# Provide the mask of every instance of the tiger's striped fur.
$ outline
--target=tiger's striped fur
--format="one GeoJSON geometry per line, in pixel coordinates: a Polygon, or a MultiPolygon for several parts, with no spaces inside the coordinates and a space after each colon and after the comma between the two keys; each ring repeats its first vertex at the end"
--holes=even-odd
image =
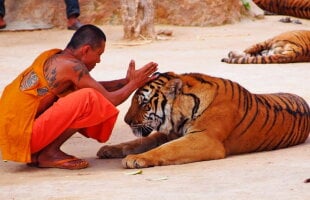
{"type": "Polygon", "coordinates": [[[283,15],[287,15],[296,17],[301,18],[310,19],[310,1],[308,0],[253,0],[254,3],[262,9],[268,11],[272,13],[283,15]]]}
{"type": "Polygon", "coordinates": [[[297,30],[285,32],[265,41],[255,44],[246,49],[242,53],[238,53],[234,51],[230,51],[227,58],[223,58],[222,61],[223,62],[234,64],[263,64],[282,63],[305,62],[310,62],[310,31],[306,30],[297,30]]]}
{"type": "Polygon", "coordinates": [[[310,109],[306,101],[297,95],[286,93],[264,94],[253,94],[237,83],[224,79],[196,73],[184,74],[177,74],[170,72],[160,74],[158,78],[148,83],[134,94],[131,105],[125,117],[125,122],[130,125],[135,135],[145,137],[116,145],[102,147],[97,154],[100,158],[125,157],[122,162],[125,168],[137,168],[161,165],[169,165],[224,158],[230,155],[279,149],[303,143],[308,138],[310,130],[310,109]]]}

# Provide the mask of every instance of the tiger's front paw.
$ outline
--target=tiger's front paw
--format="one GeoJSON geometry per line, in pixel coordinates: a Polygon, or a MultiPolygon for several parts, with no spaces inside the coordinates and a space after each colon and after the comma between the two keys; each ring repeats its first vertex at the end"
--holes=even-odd
{"type": "Polygon", "coordinates": [[[117,145],[104,145],[106,146],[102,146],[97,153],[98,158],[102,159],[107,158],[122,158],[126,156],[123,153],[123,148],[121,146],[117,145]]]}
{"type": "Polygon", "coordinates": [[[130,169],[137,168],[142,168],[153,167],[154,165],[154,163],[150,160],[139,155],[128,155],[127,157],[122,160],[122,164],[124,168],[132,168],[130,169]]]}

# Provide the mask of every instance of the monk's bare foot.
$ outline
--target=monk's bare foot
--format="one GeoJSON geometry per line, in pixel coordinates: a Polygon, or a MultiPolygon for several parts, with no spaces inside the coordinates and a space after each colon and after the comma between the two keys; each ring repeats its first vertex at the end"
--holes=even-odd
{"type": "Polygon", "coordinates": [[[53,152],[43,151],[39,154],[38,159],[38,167],[43,168],[52,168],[69,169],[73,170],[87,168],[89,165],[87,161],[82,159],[79,159],[73,156],[66,154],[63,152],[59,150],[60,151],[53,152]]]}
{"type": "Polygon", "coordinates": [[[26,164],[29,166],[32,167],[37,167],[38,165],[38,158],[39,152],[37,153],[35,153],[31,155],[31,162],[26,164]]]}

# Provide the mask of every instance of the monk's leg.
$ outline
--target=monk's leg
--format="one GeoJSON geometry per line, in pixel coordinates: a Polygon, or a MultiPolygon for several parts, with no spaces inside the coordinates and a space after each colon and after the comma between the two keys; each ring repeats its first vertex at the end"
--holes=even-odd
{"type": "Polygon", "coordinates": [[[103,123],[109,119],[108,117],[111,110],[110,102],[109,102],[100,94],[98,92],[91,89],[83,89],[66,96],[62,98],[37,118],[34,123],[31,144],[31,151],[33,155],[32,158],[37,157],[38,165],[42,167],[53,167],[71,169],[78,169],[87,167],[88,163],[85,161],[66,154],[60,150],[61,145],[77,131],[86,127],[91,127],[103,123]]]}

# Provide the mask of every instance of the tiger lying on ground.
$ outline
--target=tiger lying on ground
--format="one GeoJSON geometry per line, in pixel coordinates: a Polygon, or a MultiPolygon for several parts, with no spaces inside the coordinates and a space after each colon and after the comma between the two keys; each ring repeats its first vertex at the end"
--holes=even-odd
{"type": "Polygon", "coordinates": [[[285,32],[272,38],[260,43],[255,44],[244,50],[244,52],[240,53],[231,50],[228,54],[228,58],[224,58],[220,61],[232,64],[263,64],[282,63],[305,62],[310,62],[310,31],[306,30],[297,30],[285,32]]]}
{"type": "Polygon", "coordinates": [[[301,18],[310,19],[310,1],[308,0],[253,0],[254,3],[262,9],[269,12],[276,14],[293,16],[296,17],[301,18]]]}
{"type": "Polygon", "coordinates": [[[161,74],[154,80],[137,90],[133,97],[131,105],[125,117],[125,122],[130,125],[135,136],[144,136],[135,140],[119,144],[101,147],[97,154],[98,158],[121,158],[127,156],[122,160],[123,168],[141,168],[154,166],[179,164],[216,159],[221,159],[230,155],[279,149],[303,143],[308,137],[310,130],[310,109],[307,103],[299,96],[286,93],[264,94],[253,94],[238,84],[229,80],[196,73],[184,74],[176,74],[171,72],[161,74]]]}

